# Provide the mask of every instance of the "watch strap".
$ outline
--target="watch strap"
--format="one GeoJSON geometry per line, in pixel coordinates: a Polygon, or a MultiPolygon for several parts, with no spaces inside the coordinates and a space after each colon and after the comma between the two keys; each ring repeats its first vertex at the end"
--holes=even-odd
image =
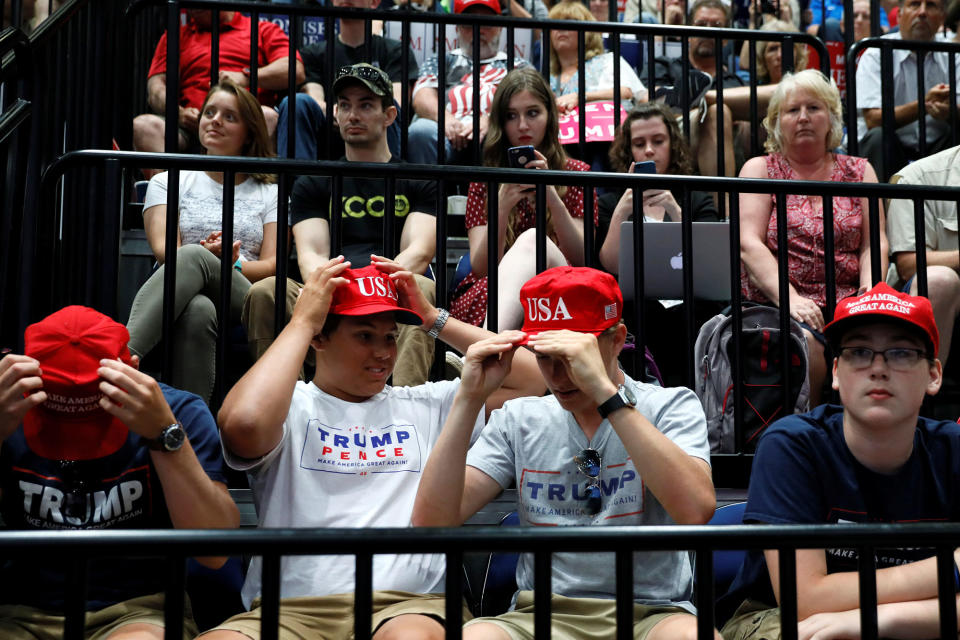
{"type": "Polygon", "coordinates": [[[606,419],[610,414],[619,409],[628,406],[627,403],[621,395],[619,389],[616,393],[597,407],[597,411],[603,419],[606,419]]]}
{"type": "Polygon", "coordinates": [[[449,311],[440,307],[437,317],[433,326],[427,333],[430,337],[436,339],[444,327],[449,317],[449,311]]]}

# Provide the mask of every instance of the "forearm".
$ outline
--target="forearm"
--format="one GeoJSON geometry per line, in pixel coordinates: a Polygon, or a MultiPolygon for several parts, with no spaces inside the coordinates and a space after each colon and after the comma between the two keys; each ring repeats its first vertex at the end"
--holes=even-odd
{"type": "MultiPolygon", "coordinates": [[[[734,87],[723,89],[723,102],[731,111],[734,120],[749,120],[752,112],[750,101],[750,87],[734,87]]],[[[776,89],[777,85],[762,85],[757,88],[757,104],[758,114],[761,118],[766,112],[771,97],[776,89]]],[[[711,90],[706,93],[706,100],[709,105],[717,104],[717,90],[711,90]]]]}
{"type": "MultiPolygon", "coordinates": [[[[417,91],[413,98],[413,108],[416,115],[435,121],[438,121],[438,93],[435,88],[425,87],[417,91]]],[[[448,111],[447,118],[452,117],[448,111]]]]}
{"type": "Polygon", "coordinates": [[[610,273],[617,274],[619,269],[619,257],[621,230],[622,223],[628,219],[631,214],[623,212],[621,207],[618,206],[613,213],[607,235],[600,250],[599,257],[602,266],[610,273]]]}
{"type": "Polygon", "coordinates": [[[147,84],[148,104],[153,111],[158,114],[164,114],[166,103],[166,90],[165,75],[161,74],[150,77],[147,84]]]}
{"type": "MultiPolygon", "coordinates": [[[[614,96],[613,88],[612,86],[606,89],[591,91],[587,91],[585,101],[587,102],[591,102],[603,100],[612,100],[614,96]]],[[[625,85],[621,85],[620,96],[622,100],[629,100],[633,98],[633,93],[631,89],[625,85]]]]}
{"type": "Polygon", "coordinates": [[[397,255],[394,260],[401,265],[407,270],[415,274],[424,274],[431,261],[434,252],[424,245],[429,244],[426,242],[414,242],[404,250],[397,255]]]}
{"type": "MultiPolygon", "coordinates": [[[[778,263],[776,259],[768,248],[761,244],[752,244],[742,243],[741,248],[741,258],[744,264],[750,282],[759,289],[764,296],[775,305],[779,306],[780,300],[778,263]]],[[[792,284],[787,286],[792,290],[792,284]]]]}
{"type": "Polygon", "coordinates": [[[276,259],[274,258],[255,260],[241,262],[241,273],[252,283],[274,275],[276,272],[276,259]]]}
{"type": "MultiPolygon", "coordinates": [[[[530,352],[521,349],[514,357],[510,371],[498,389],[492,393],[486,401],[486,411],[487,415],[508,400],[519,397],[542,395],[546,389],[534,356],[530,352]]],[[[474,343],[494,335],[489,330],[466,323],[450,316],[438,336],[444,342],[462,354],[474,343]]],[[[424,323],[423,328],[430,329],[437,319],[438,310],[434,308],[423,315],[424,323]]]]}
{"type": "Polygon", "coordinates": [[[571,265],[580,266],[585,264],[583,248],[583,229],[584,222],[582,218],[574,218],[567,210],[561,199],[557,196],[555,201],[549,202],[553,198],[548,197],[548,205],[552,214],[558,247],[571,265]]]}
{"type": "MultiPolygon", "coordinates": [[[[960,270],[960,252],[956,251],[949,251],[927,250],[926,255],[927,266],[945,266],[956,270],[960,270]]],[[[915,252],[902,252],[895,255],[895,259],[898,273],[902,279],[906,280],[916,275],[917,264],[915,252]]]]}
{"type": "MultiPolygon", "coordinates": [[[[643,477],[644,485],[657,499],[677,524],[706,524],[713,515],[716,504],[716,495],[706,462],[690,456],[660,431],[639,411],[626,408],[614,412],[609,417],[611,424],[630,456],[638,472],[643,477]]],[[[610,396],[616,391],[612,386],[610,396]]]]}
{"type": "MultiPolygon", "coordinates": [[[[879,605],[877,610],[878,622],[878,637],[896,638],[903,640],[926,640],[939,638],[939,601],[935,598],[925,600],[879,605]]],[[[955,598],[959,606],[960,599],[955,598]]]]}
{"type": "Polygon", "coordinates": [[[291,320],[267,351],[230,390],[218,415],[218,423],[221,428],[221,436],[227,448],[239,456],[252,459],[265,455],[279,443],[282,436],[282,424],[288,412],[293,393],[305,356],[314,336],[308,326],[291,320]]]}
{"type": "Polygon", "coordinates": [[[329,260],[329,246],[321,250],[316,250],[298,243],[298,248],[297,259],[301,277],[301,280],[305,282],[316,269],[329,260]]]}
{"type": "MultiPolygon", "coordinates": [[[[914,101],[894,107],[894,118],[895,126],[898,128],[917,120],[919,115],[918,101],[914,101]]],[[[881,126],[882,122],[882,108],[871,108],[863,110],[864,119],[867,125],[868,129],[881,126]]]]}
{"type": "MultiPolygon", "coordinates": [[[[798,575],[798,618],[802,620],[817,613],[846,611],[859,608],[859,576],[857,572],[850,571],[829,574],[802,580],[798,575]]],[[[936,597],[937,592],[936,571],[936,558],[930,558],[917,562],[881,569],[876,572],[877,596],[877,604],[904,603],[917,600],[923,600],[936,597]]]]}
{"type": "Polygon", "coordinates": [[[412,525],[417,526],[458,526],[465,521],[461,507],[463,502],[466,455],[474,425],[484,403],[482,398],[470,397],[458,391],[441,433],[429,457],[421,478],[412,516],[412,525]]]}
{"type": "MultiPolygon", "coordinates": [[[[286,90],[288,85],[289,61],[289,57],[282,57],[256,70],[258,86],[264,89],[275,91],[281,91],[286,90]]],[[[305,75],[301,61],[295,61],[296,67],[296,85],[302,84],[305,79],[305,75]]]]}
{"type": "Polygon", "coordinates": [[[180,529],[235,528],[239,526],[239,511],[224,485],[213,481],[202,468],[190,443],[186,441],[177,452],[151,451],[150,455],[163,489],[165,501],[174,527],[180,529]]]}

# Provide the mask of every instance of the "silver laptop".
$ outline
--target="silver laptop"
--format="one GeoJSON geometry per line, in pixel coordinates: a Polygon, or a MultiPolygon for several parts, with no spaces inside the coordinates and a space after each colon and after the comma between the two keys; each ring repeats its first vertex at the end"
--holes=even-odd
{"type": "MultiPolygon", "coordinates": [[[[638,255],[643,259],[644,273],[644,294],[646,298],[663,299],[683,299],[683,268],[681,222],[652,222],[643,225],[643,252],[638,255]]],[[[721,222],[696,222],[692,224],[693,270],[693,294],[695,298],[709,300],[731,300],[730,242],[729,224],[721,222]]],[[[634,297],[634,238],[633,221],[622,222],[620,242],[619,265],[619,282],[624,298],[631,301],[634,297]]]]}

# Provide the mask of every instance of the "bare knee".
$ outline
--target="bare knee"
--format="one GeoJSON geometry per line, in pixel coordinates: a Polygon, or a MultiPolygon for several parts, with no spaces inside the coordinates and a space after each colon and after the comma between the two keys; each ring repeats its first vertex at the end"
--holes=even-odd
{"type": "MultiPolygon", "coordinates": [[[[697,618],[689,614],[677,614],[665,618],[654,626],[646,636],[647,640],[697,640],[698,636],[697,623],[697,618]]],[[[714,636],[715,640],[722,640],[718,632],[714,630],[714,636]]]]}
{"type": "Polygon", "coordinates": [[[960,302],[960,276],[951,268],[943,266],[933,266],[928,268],[927,273],[928,296],[934,306],[945,304],[951,304],[955,306],[960,302]]]}
{"type": "Polygon", "coordinates": [[[107,636],[107,640],[163,640],[164,634],[164,629],[156,625],[144,623],[134,623],[119,628],[107,636]]]}
{"type": "Polygon", "coordinates": [[[135,117],[133,121],[133,139],[134,149],[138,151],[153,152],[163,152],[164,144],[165,123],[162,118],[154,114],[142,114],[135,117]]]}
{"type": "Polygon", "coordinates": [[[443,625],[435,619],[425,615],[415,614],[404,614],[393,618],[382,624],[373,636],[373,640],[444,640],[445,632],[443,625]]]}
{"type": "Polygon", "coordinates": [[[266,123],[268,135],[273,136],[277,126],[279,116],[276,110],[271,107],[262,106],[262,110],[266,123]]]}
{"type": "Polygon", "coordinates": [[[245,634],[236,631],[228,630],[215,630],[203,634],[196,640],[251,640],[251,638],[245,634]]]}
{"type": "Polygon", "coordinates": [[[510,635],[500,627],[495,624],[487,622],[482,622],[465,627],[462,634],[464,640],[511,640],[510,635]]]}

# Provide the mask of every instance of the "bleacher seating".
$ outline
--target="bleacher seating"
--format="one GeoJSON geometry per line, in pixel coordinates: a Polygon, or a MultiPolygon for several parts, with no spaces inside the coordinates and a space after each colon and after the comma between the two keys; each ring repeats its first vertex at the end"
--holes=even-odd
{"type": "MultiPolygon", "coordinates": [[[[128,127],[132,114],[144,112],[146,62],[167,18],[161,2],[110,0],[71,0],[28,39],[11,29],[0,35],[0,50],[13,52],[2,64],[4,87],[0,129],[3,207],[0,228],[0,344],[21,347],[25,325],[67,303],[89,304],[123,320],[137,287],[151,271],[152,255],[141,230],[137,229],[137,202],[142,203],[138,169],[167,161],[179,167],[202,168],[202,158],[170,155],[159,159],[109,150],[116,141],[121,149],[132,149],[128,127]],[[84,47],[71,34],[83,24],[91,31],[84,47]],[[121,45],[105,35],[117,31],[132,34],[121,45]],[[130,186],[139,197],[130,203],[130,186]],[[70,154],[87,149],[102,151],[70,154]]],[[[741,183],[735,179],[653,177],[599,174],[588,178],[596,187],[675,185],[679,188],[728,192],[769,192],[777,187],[741,183]]],[[[952,191],[854,185],[839,187],[791,184],[779,187],[782,193],[859,195],[876,199],[894,196],[960,198],[960,188],[952,191]]],[[[642,52],[654,50],[654,39],[663,36],[687,38],[698,31],[645,25],[610,24],[603,27],[616,35],[630,33],[638,39],[621,42],[621,53],[635,64],[652,65],[652,58],[642,52]]],[[[713,458],[714,477],[720,502],[744,500],[751,458],[741,453],[713,458]]],[[[450,216],[437,248],[437,276],[453,280],[466,247],[462,219],[450,216]]],[[[442,180],[448,194],[470,179],[507,180],[512,173],[467,168],[424,171],[419,177],[442,180]]],[[[276,162],[272,165],[289,181],[298,173],[347,174],[349,170],[331,163],[276,162]]],[[[471,520],[471,526],[498,525],[512,508],[514,494],[508,491],[471,520]]],[[[269,8],[276,13],[303,16],[332,25],[338,10],[327,7],[277,4],[269,8]]],[[[250,490],[237,485],[230,491],[241,512],[241,527],[255,529],[256,515],[250,490]]],[[[237,566],[233,563],[224,573],[212,576],[199,571],[191,574],[201,590],[223,581],[236,588],[237,566]]],[[[790,37],[804,42],[805,35],[717,31],[716,37],[758,37],[791,42],[790,37]]],[[[932,405],[929,410],[942,417],[960,414],[956,401],[932,405]]],[[[731,548],[727,539],[714,556],[718,591],[722,589],[721,574],[728,575],[718,559],[731,548]]],[[[370,14],[377,19],[416,22],[407,13],[379,11],[370,14]]],[[[427,21],[449,30],[455,19],[445,14],[429,14],[427,21]]],[[[526,28],[543,25],[508,18],[496,19],[509,27],[526,28]]],[[[734,505],[718,510],[714,523],[738,508],[734,505]]],[[[544,183],[557,178],[546,172],[529,180],[544,183]]],[[[438,303],[447,304],[448,287],[439,287],[438,303]]],[[[475,603],[486,592],[485,584],[472,592],[475,603]]],[[[825,48],[820,57],[824,69],[830,68],[825,48]]],[[[799,535],[784,542],[788,547],[803,540],[799,535]]],[[[737,224],[737,206],[730,211],[731,223],[737,224]]],[[[677,345],[684,356],[693,345],[677,345]]],[[[224,367],[225,354],[218,354],[218,367],[224,367]]],[[[945,544],[934,532],[927,539],[945,544]]],[[[386,171],[383,175],[395,178],[403,173],[386,171]]]]}

